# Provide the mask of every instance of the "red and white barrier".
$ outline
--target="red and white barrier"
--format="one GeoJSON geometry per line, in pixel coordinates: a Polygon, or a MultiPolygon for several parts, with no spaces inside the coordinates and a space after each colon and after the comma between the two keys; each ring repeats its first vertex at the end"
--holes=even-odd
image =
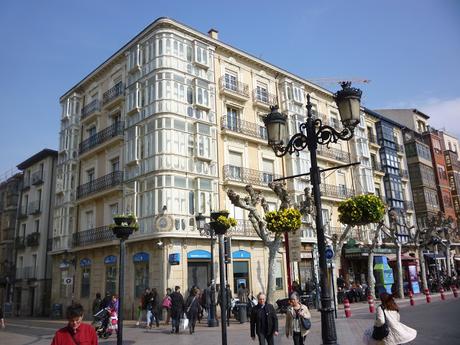
{"type": "Polygon", "coordinates": [[[413,297],[413,293],[414,292],[410,291],[409,292],[410,305],[413,306],[415,305],[415,302],[413,297]]]}
{"type": "Polygon", "coordinates": [[[375,307],[373,298],[371,294],[369,294],[368,297],[369,311],[370,313],[374,313],[375,311],[375,307]]]}
{"type": "Polygon", "coordinates": [[[455,298],[458,298],[458,292],[456,286],[452,286],[452,288],[453,294],[455,298]]]}
{"type": "Polygon", "coordinates": [[[426,302],[429,303],[431,302],[431,298],[430,293],[428,288],[426,288],[425,287],[424,292],[426,296],[426,302]]]}
{"type": "Polygon", "coordinates": [[[347,319],[348,318],[351,317],[351,312],[349,300],[346,297],[343,302],[344,306],[345,315],[347,319]]]}
{"type": "Polygon", "coordinates": [[[446,298],[444,289],[443,289],[441,286],[440,291],[441,300],[445,300],[446,298]]]}

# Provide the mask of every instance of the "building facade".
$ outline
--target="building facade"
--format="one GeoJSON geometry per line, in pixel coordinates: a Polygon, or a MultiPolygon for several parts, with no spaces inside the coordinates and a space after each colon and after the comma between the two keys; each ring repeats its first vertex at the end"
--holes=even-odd
{"type": "Polygon", "coordinates": [[[21,163],[16,167],[23,172],[22,188],[19,201],[18,224],[16,230],[15,253],[16,271],[14,287],[14,305],[16,314],[23,316],[41,316],[49,314],[51,295],[51,261],[47,254],[51,246],[52,232],[52,219],[55,191],[55,175],[57,159],[57,151],[44,149],[21,163]]]}

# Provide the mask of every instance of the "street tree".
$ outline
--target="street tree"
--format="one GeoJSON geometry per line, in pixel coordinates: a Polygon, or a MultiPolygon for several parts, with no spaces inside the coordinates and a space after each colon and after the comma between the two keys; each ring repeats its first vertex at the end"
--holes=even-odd
{"type": "Polygon", "coordinates": [[[269,210],[268,204],[262,192],[257,190],[251,185],[246,185],[245,189],[248,195],[242,196],[231,189],[227,190],[227,195],[232,204],[235,206],[248,211],[248,218],[252,225],[254,230],[268,249],[268,255],[267,300],[273,301],[275,289],[275,261],[283,240],[283,236],[286,231],[296,231],[300,226],[300,212],[292,207],[292,200],[284,184],[280,182],[272,182],[268,184],[281,202],[278,210],[274,212],[269,210]]]}

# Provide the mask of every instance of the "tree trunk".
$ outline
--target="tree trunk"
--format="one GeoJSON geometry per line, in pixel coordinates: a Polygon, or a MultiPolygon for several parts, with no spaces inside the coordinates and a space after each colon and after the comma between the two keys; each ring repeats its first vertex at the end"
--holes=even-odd
{"type": "Polygon", "coordinates": [[[420,273],[422,281],[422,284],[424,289],[428,289],[427,279],[426,275],[425,262],[424,257],[423,250],[420,246],[418,249],[418,250],[420,266],[420,273]]]}
{"type": "Polygon", "coordinates": [[[268,247],[269,252],[268,263],[268,274],[266,294],[267,294],[267,302],[274,303],[274,293],[276,289],[275,274],[275,262],[276,256],[280,246],[281,241],[275,239],[268,247]]]}
{"type": "Polygon", "coordinates": [[[375,301],[375,278],[373,273],[374,271],[373,267],[374,255],[373,248],[370,248],[369,252],[368,261],[368,279],[369,293],[375,301]]]}
{"type": "Polygon", "coordinates": [[[401,245],[398,241],[398,243],[396,243],[397,247],[397,265],[398,285],[398,297],[402,299],[403,298],[404,298],[403,276],[402,261],[401,249],[401,245]]]}
{"type": "Polygon", "coordinates": [[[449,277],[452,277],[451,260],[450,245],[449,240],[446,245],[446,257],[447,273],[449,277]]]}

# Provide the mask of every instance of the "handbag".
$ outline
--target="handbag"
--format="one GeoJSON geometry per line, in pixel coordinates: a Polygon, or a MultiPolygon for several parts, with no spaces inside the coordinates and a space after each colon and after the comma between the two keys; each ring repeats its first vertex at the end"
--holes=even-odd
{"type": "Polygon", "coordinates": [[[296,315],[296,316],[300,321],[301,327],[305,329],[305,330],[309,330],[311,327],[311,323],[310,319],[302,317],[299,315],[298,311],[295,311],[296,315]]]}
{"type": "Polygon", "coordinates": [[[384,315],[384,324],[381,326],[374,326],[374,328],[372,334],[372,338],[376,340],[382,340],[389,335],[389,328],[388,323],[387,323],[385,314],[384,309],[382,305],[379,306],[383,309],[382,310],[384,315]]]}

